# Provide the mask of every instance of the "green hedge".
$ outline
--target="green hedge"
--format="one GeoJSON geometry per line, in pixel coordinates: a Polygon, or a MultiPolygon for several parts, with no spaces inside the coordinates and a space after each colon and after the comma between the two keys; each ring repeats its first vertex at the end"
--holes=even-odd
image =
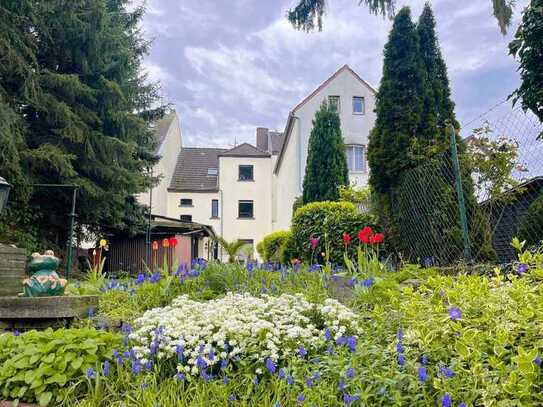
{"type": "Polygon", "coordinates": [[[357,233],[365,226],[376,227],[372,223],[371,216],[367,214],[359,214],[353,204],[349,202],[314,202],[300,207],[294,214],[292,229],[295,251],[304,261],[311,261],[312,251],[309,240],[313,237],[320,238],[319,244],[314,254],[319,257],[312,260],[323,261],[322,253],[328,248],[331,263],[341,264],[343,260],[344,246],[342,237],[344,232],[350,234],[352,238],[350,249],[352,255],[357,244],[357,233]]]}
{"type": "Polygon", "coordinates": [[[529,245],[535,245],[540,243],[543,239],[543,192],[539,197],[534,200],[529,206],[521,222],[519,229],[519,235],[522,240],[526,240],[529,245]]]}
{"type": "Polygon", "coordinates": [[[275,262],[280,261],[280,250],[283,243],[292,233],[289,231],[277,231],[270,234],[266,235],[263,239],[257,246],[257,250],[259,254],[264,261],[268,261],[275,262]]]}

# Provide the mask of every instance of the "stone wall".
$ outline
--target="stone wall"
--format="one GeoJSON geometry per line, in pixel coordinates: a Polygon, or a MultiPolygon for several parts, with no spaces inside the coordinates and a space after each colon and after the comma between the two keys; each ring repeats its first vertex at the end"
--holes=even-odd
{"type": "Polygon", "coordinates": [[[15,248],[13,247],[0,244],[0,296],[16,296],[23,291],[22,282],[26,276],[25,270],[27,259],[27,257],[24,249],[15,248]]]}

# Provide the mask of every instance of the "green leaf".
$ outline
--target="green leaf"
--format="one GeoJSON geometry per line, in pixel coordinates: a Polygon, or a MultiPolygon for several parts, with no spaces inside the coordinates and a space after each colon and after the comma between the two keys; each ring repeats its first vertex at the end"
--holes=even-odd
{"type": "Polygon", "coordinates": [[[41,393],[38,397],[38,401],[40,406],[47,406],[51,400],[52,396],[53,396],[52,392],[43,392],[45,393],[41,393]]]}
{"type": "Polygon", "coordinates": [[[84,361],[85,360],[81,357],[78,357],[72,361],[71,364],[72,368],[76,370],[80,368],[82,365],[84,361]]]}

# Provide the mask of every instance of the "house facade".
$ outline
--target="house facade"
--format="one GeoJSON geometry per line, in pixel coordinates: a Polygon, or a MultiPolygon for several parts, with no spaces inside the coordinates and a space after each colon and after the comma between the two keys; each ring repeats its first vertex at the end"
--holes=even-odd
{"type": "MultiPolygon", "coordinates": [[[[257,128],[255,145],[244,143],[231,149],[183,147],[178,119],[170,117],[163,127],[157,126],[157,134],[163,133],[163,165],[157,170],[162,176],[160,183],[152,192],[153,213],[186,222],[195,222],[212,227],[215,234],[229,241],[240,239],[247,243],[247,256],[257,257],[255,246],[265,235],[277,230],[287,230],[290,226],[293,202],[301,195],[310,135],[315,114],[324,100],[335,105],[340,115],[351,184],[361,187],[368,184],[368,170],[366,155],[369,133],[374,124],[375,90],[356,74],[349,66],[345,65],[290,111],[284,132],[271,131],[266,128],[257,128]]],[[[204,241],[199,251],[202,257],[208,257],[213,245],[211,241],[204,241]]],[[[149,202],[149,194],[142,196],[141,202],[145,204],[149,202]]],[[[215,250],[213,255],[225,259],[225,254],[215,250]]]]}

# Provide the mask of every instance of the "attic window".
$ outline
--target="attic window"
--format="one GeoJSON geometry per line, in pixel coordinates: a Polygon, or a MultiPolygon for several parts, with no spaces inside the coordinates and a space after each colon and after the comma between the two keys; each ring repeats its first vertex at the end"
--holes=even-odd
{"type": "Polygon", "coordinates": [[[207,175],[210,176],[214,176],[218,175],[218,169],[216,168],[208,168],[208,170],[207,175]]]}

